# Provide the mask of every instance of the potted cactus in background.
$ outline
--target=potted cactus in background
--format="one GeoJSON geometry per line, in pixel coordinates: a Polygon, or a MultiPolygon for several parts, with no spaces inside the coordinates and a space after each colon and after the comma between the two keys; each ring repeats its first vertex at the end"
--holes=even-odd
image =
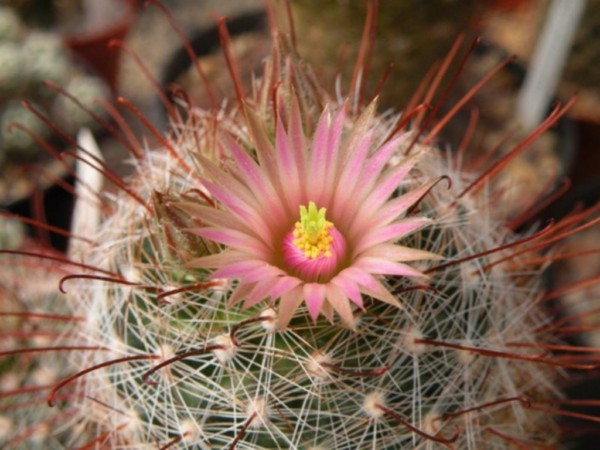
{"type": "MultiPolygon", "coordinates": [[[[562,407],[561,386],[569,371],[593,372],[599,349],[570,346],[560,340],[565,321],[546,308],[558,291],[544,291],[543,270],[557,258],[554,246],[580,229],[595,226],[594,208],[577,211],[554,223],[541,223],[517,235],[511,224],[539,199],[537,193],[523,192],[519,203],[507,201],[502,182],[506,164],[564,115],[571,103],[559,107],[506,155],[482,170],[471,171],[465,155],[437,148],[437,133],[450,116],[436,117],[436,106],[428,114],[418,93],[408,111],[380,113],[363,88],[378,2],[369,2],[361,50],[350,85],[330,94],[297,54],[290,22],[272,20],[273,43],[262,74],[247,91],[240,79],[224,23],[219,28],[234,87],[231,100],[215,108],[193,109],[165,136],[147,126],[160,145],[150,151],[129,140],[136,171],[110,192],[99,188],[99,172],[82,163],[70,252],[66,258],[40,251],[3,252],[11,272],[31,265],[52,271],[61,292],[21,300],[17,309],[2,314],[22,319],[0,355],[15,361],[0,367],[3,384],[0,405],[0,442],[12,447],[105,448],[349,449],[554,447],[565,440],[556,419],[571,414],[562,407]],[[36,333],[47,329],[46,341],[36,333]]],[[[97,163],[98,149],[82,134],[80,158],[97,163]]],[[[274,2],[268,4],[274,19],[282,5],[274,2]]],[[[597,417],[579,414],[580,419],[598,423],[597,417]]],[[[144,116],[122,100],[144,122],[144,116]]]]}
{"type": "Polygon", "coordinates": [[[135,19],[138,0],[7,0],[5,4],[15,9],[24,19],[26,23],[36,28],[50,30],[60,33],[67,46],[92,68],[96,74],[102,77],[113,91],[117,91],[119,64],[119,50],[109,46],[111,40],[115,39],[120,40],[124,39],[131,27],[135,19]]]}
{"type": "MultiPolygon", "coordinates": [[[[0,71],[0,206],[22,214],[44,220],[63,228],[68,228],[70,199],[66,199],[62,188],[52,190],[56,184],[65,186],[63,182],[72,173],[72,161],[67,157],[59,159],[57,153],[68,149],[73,143],[76,132],[82,127],[88,127],[99,132],[103,127],[97,120],[106,120],[108,116],[103,104],[111,99],[112,95],[106,82],[87,67],[64,45],[61,35],[54,32],[28,28],[10,7],[0,7],[0,58],[3,62],[0,71]],[[31,200],[40,192],[45,192],[47,206],[44,212],[32,205],[38,200],[31,200]]],[[[52,236],[53,245],[62,246],[61,240],[52,236]]]]}

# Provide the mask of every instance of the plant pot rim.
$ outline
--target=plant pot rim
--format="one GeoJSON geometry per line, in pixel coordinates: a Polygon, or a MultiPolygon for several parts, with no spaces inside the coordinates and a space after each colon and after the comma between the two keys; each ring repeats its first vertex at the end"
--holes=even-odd
{"type": "Polygon", "coordinates": [[[107,40],[117,36],[124,35],[130,27],[136,15],[137,7],[137,0],[123,0],[123,12],[117,20],[102,28],[88,32],[62,32],[63,40],[69,47],[81,45],[85,45],[92,41],[98,41],[107,40]]]}

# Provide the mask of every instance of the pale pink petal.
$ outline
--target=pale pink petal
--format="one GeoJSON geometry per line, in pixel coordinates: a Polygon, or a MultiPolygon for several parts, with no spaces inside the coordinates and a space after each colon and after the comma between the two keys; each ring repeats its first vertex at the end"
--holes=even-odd
{"type": "Polygon", "coordinates": [[[242,250],[263,259],[268,259],[272,253],[268,246],[263,242],[245,233],[235,230],[208,227],[204,228],[193,229],[193,233],[201,237],[209,239],[226,245],[235,249],[242,250]]]}
{"type": "Polygon", "coordinates": [[[360,257],[354,264],[354,266],[364,270],[372,274],[392,275],[401,276],[425,278],[425,275],[419,271],[405,264],[390,261],[384,259],[369,257],[360,257]]]}
{"type": "Polygon", "coordinates": [[[434,253],[409,247],[392,244],[379,244],[379,245],[369,248],[359,256],[366,256],[385,259],[398,262],[405,261],[434,260],[438,260],[442,258],[442,256],[434,253]]]}
{"type": "Polygon", "coordinates": [[[302,194],[299,169],[297,161],[292,151],[292,145],[280,119],[278,117],[276,133],[276,139],[277,159],[281,179],[284,186],[283,193],[286,200],[286,208],[289,214],[298,214],[297,208],[301,201],[302,194]]]}
{"type": "Polygon", "coordinates": [[[230,296],[228,302],[228,308],[232,307],[236,304],[244,299],[250,291],[253,285],[244,284],[240,284],[233,292],[230,296]]]}
{"type": "Polygon", "coordinates": [[[244,110],[249,132],[251,136],[257,155],[260,166],[264,169],[271,180],[277,180],[277,166],[275,154],[276,154],[266,128],[265,120],[261,117],[251,108],[247,108],[244,110]]]}
{"type": "Polygon", "coordinates": [[[243,308],[248,309],[265,300],[269,297],[266,293],[265,285],[272,280],[268,279],[256,283],[251,291],[247,294],[245,299],[243,308]]]}
{"type": "Polygon", "coordinates": [[[261,271],[265,272],[272,266],[264,261],[255,259],[251,260],[240,260],[236,262],[220,268],[211,274],[211,278],[236,278],[245,279],[250,275],[261,271]]]}
{"type": "Polygon", "coordinates": [[[256,227],[262,229],[270,229],[266,221],[268,216],[262,211],[262,207],[245,202],[230,190],[209,182],[204,182],[205,186],[214,197],[228,209],[242,220],[247,222],[250,227],[256,227]]]}
{"type": "Polygon", "coordinates": [[[387,201],[402,181],[417,162],[420,157],[420,154],[416,154],[411,157],[407,158],[399,164],[383,174],[377,181],[371,192],[366,197],[362,202],[362,207],[373,209],[377,209],[387,201]]]}
{"type": "Polygon", "coordinates": [[[221,202],[226,205],[231,209],[235,208],[239,208],[244,211],[249,210],[255,210],[260,207],[261,203],[256,197],[240,179],[235,177],[234,174],[224,171],[222,167],[203,156],[196,156],[203,167],[203,173],[208,179],[203,180],[203,184],[206,189],[221,202]],[[230,207],[229,203],[233,204],[230,207]]]}
{"type": "Polygon", "coordinates": [[[284,219],[286,212],[278,195],[275,189],[264,172],[248,154],[246,151],[241,148],[233,141],[230,139],[226,141],[227,147],[230,151],[235,161],[241,176],[248,188],[263,206],[263,210],[266,209],[270,212],[270,217],[272,221],[280,222],[284,219]]]}
{"type": "Polygon", "coordinates": [[[296,162],[295,164],[301,181],[306,179],[306,146],[303,128],[301,111],[296,96],[291,96],[291,112],[288,125],[289,143],[291,150],[296,162]]]}
{"type": "MultiPolygon", "coordinates": [[[[373,179],[377,179],[385,166],[389,161],[391,157],[408,138],[409,134],[401,134],[381,146],[370,159],[365,169],[364,176],[368,176],[373,179]]],[[[411,156],[406,158],[400,165],[408,164],[411,168],[414,164],[413,159],[418,159],[420,156],[420,152],[416,152],[411,156]]]]}
{"type": "Polygon", "coordinates": [[[392,306],[397,307],[403,309],[403,307],[399,301],[391,294],[389,290],[378,281],[374,279],[375,287],[364,287],[363,292],[367,295],[371,297],[379,300],[392,306]]]}
{"type": "Polygon", "coordinates": [[[353,312],[349,301],[347,296],[335,285],[330,283],[326,287],[326,293],[327,303],[331,305],[335,311],[339,314],[342,320],[348,325],[352,327],[354,325],[354,321],[353,312]]]}
{"type": "Polygon", "coordinates": [[[239,279],[244,283],[255,283],[263,279],[272,278],[283,275],[285,274],[281,269],[261,261],[242,261],[219,269],[214,272],[210,277],[215,279],[222,278],[235,278],[239,279]]]}
{"type": "Polygon", "coordinates": [[[319,207],[323,206],[323,191],[328,178],[327,165],[330,158],[330,152],[334,152],[338,150],[328,148],[329,140],[329,127],[330,117],[329,110],[327,107],[320,117],[313,139],[313,143],[310,155],[309,168],[307,175],[306,186],[307,196],[310,201],[314,201],[319,207]]]}
{"type": "Polygon", "coordinates": [[[368,273],[363,270],[353,266],[351,266],[343,270],[337,277],[343,276],[347,279],[353,280],[354,283],[361,287],[370,287],[375,289],[376,287],[375,279],[368,273]]]}
{"type": "Polygon", "coordinates": [[[342,134],[344,129],[344,124],[346,116],[345,111],[346,105],[343,105],[335,118],[328,137],[328,148],[323,176],[324,183],[322,189],[322,201],[324,205],[329,205],[337,187],[336,181],[340,172],[339,167],[341,163],[340,159],[342,134]]]}
{"type": "Polygon", "coordinates": [[[345,295],[352,300],[352,302],[362,309],[364,308],[362,296],[359,288],[356,282],[346,270],[344,270],[331,280],[330,283],[335,285],[340,288],[345,295]]]}
{"type": "Polygon", "coordinates": [[[354,199],[352,195],[355,189],[356,184],[362,181],[358,175],[367,157],[371,144],[373,132],[369,131],[361,139],[356,148],[344,166],[340,174],[338,179],[335,183],[336,189],[335,195],[331,201],[331,216],[334,221],[343,221],[346,214],[351,217],[355,215],[354,211],[356,207],[352,207],[354,199]]]}
{"type": "Polygon", "coordinates": [[[345,276],[352,277],[358,284],[361,288],[362,292],[372,297],[394,306],[400,306],[398,300],[390,293],[388,289],[384,286],[370,274],[356,267],[352,267],[345,269],[345,276]]]}
{"type": "Polygon", "coordinates": [[[251,306],[266,298],[271,298],[272,300],[276,300],[302,283],[298,278],[287,276],[278,276],[280,277],[269,278],[259,281],[248,295],[246,306],[251,306]]]}
{"type": "Polygon", "coordinates": [[[364,235],[360,236],[350,236],[348,240],[354,241],[356,246],[354,250],[354,255],[358,255],[370,247],[389,241],[394,241],[411,233],[431,223],[431,220],[426,218],[410,218],[396,222],[379,229],[378,228],[371,230],[364,235]]]}
{"type": "Polygon", "coordinates": [[[333,309],[331,305],[326,301],[322,303],[322,306],[320,312],[328,321],[328,322],[333,323],[333,309]]]}
{"type": "Polygon", "coordinates": [[[306,283],[303,287],[304,298],[309,312],[310,317],[314,320],[316,320],[321,310],[321,308],[325,299],[325,288],[323,284],[317,283],[306,283]]]}
{"type": "Polygon", "coordinates": [[[220,253],[201,257],[192,259],[186,263],[186,267],[191,268],[218,268],[240,261],[246,260],[251,258],[251,256],[243,252],[227,250],[220,253]]]}
{"type": "MultiPolygon", "coordinates": [[[[374,185],[378,183],[385,166],[389,161],[390,157],[397,151],[399,146],[406,140],[407,135],[401,135],[388,142],[378,149],[374,155],[367,160],[365,166],[357,176],[363,182],[358,186],[359,188],[355,194],[356,199],[362,201],[367,194],[372,190],[374,185]]],[[[395,168],[403,167],[406,174],[415,163],[421,153],[416,153],[412,156],[407,158],[395,168]]]]}
{"type": "Polygon", "coordinates": [[[376,226],[381,226],[386,225],[397,219],[427,193],[428,191],[437,181],[434,181],[421,187],[406,193],[397,198],[395,198],[382,205],[378,202],[367,199],[361,206],[360,213],[353,222],[347,234],[356,236],[366,233],[367,229],[376,226]]]}
{"type": "MultiPolygon", "coordinates": [[[[230,213],[230,212],[207,206],[195,204],[191,202],[181,204],[182,209],[193,215],[199,222],[203,222],[221,228],[227,228],[237,230],[260,239],[271,248],[274,246],[273,237],[273,231],[267,227],[264,221],[256,220],[250,223],[248,221],[240,220],[237,216],[230,213]]],[[[191,232],[202,227],[187,229],[191,232]]]]}
{"type": "Polygon", "coordinates": [[[244,309],[247,309],[261,302],[269,297],[269,287],[272,282],[272,279],[264,279],[257,282],[246,296],[246,299],[244,303],[244,309]]]}
{"type": "MultiPolygon", "coordinates": [[[[337,114],[334,120],[333,125],[330,131],[329,142],[328,146],[332,149],[335,149],[335,153],[339,153],[337,149],[341,146],[342,136],[344,129],[344,125],[346,117],[346,104],[343,104],[337,114]]],[[[327,168],[332,168],[330,164],[327,168]]],[[[331,170],[327,171],[331,173],[331,170]]]]}
{"type": "Polygon", "coordinates": [[[300,305],[304,297],[303,294],[303,286],[301,285],[282,295],[279,305],[278,321],[280,330],[284,330],[287,326],[300,305]]]}

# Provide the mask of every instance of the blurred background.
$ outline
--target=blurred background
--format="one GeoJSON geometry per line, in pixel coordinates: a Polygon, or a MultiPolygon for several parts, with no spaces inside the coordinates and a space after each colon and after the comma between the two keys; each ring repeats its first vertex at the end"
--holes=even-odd
{"type": "MultiPolygon", "coordinates": [[[[135,61],[139,57],[154,80],[165,86],[172,83],[184,86],[197,105],[207,105],[205,91],[182,48],[182,43],[158,7],[144,8],[141,0],[0,0],[6,17],[0,19],[0,98],[2,127],[0,194],[0,204],[5,206],[31,195],[32,183],[22,169],[47,155],[30,135],[7,125],[19,121],[60,147],[65,143],[53,140],[56,136],[17,103],[26,97],[55,123],[72,136],[80,126],[90,126],[102,135],[100,127],[76,106],[41,82],[50,79],[86,104],[93,105],[92,99],[100,97],[110,101],[117,95],[128,98],[160,129],[167,127],[154,86],[135,61]],[[118,48],[105,48],[111,39],[122,39],[136,57],[125,54],[118,48]],[[57,50],[61,41],[66,46],[64,53],[57,50]]],[[[452,94],[457,99],[506,55],[517,54],[517,71],[528,67],[548,14],[550,0],[405,0],[401,1],[381,0],[375,49],[372,53],[367,92],[373,92],[389,65],[393,64],[381,95],[382,108],[403,109],[434,63],[444,57],[459,34],[465,34],[464,51],[475,37],[481,36],[484,43],[469,62],[452,94]]],[[[561,162],[577,184],[597,177],[600,158],[594,148],[600,140],[600,66],[600,0],[587,0],[582,17],[577,21],[576,32],[556,89],[556,98],[568,99],[577,92],[578,99],[570,114],[577,141],[577,158],[574,149],[561,162]]],[[[269,48],[261,0],[163,0],[181,29],[196,46],[205,71],[225,98],[231,91],[214,30],[216,20],[223,15],[233,19],[246,15],[250,23],[241,23],[234,36],[234,49],[248,79],[253,71],[260,70],[260,61],[269,48]]],[[[365,2],[361,0],[294,0],[293,5],[300,55],[314,64],[316,72],[333,90],[336,74],[341,73],[342,86],[349,82],[365,17],[365,2]]],[[[492,142],[515,122],[515,102],[523,76],[512,71],[512,79],[501,79],[476,97],[469,107],[480,109],[481,123],[492,121],[485,133],[492,142]]],[[[121,173],[127,169],[121,163],[126,154],[108,139],[103,144],[106,159],[121,173]]],[[[458,140],[466,126],[464,122],[447,132],[458,140]]],[[[60,176],[61,167],[46,167],[53,175],[60,176]]],[[[139,120],[129,122],[139,130],[139,120]]],[[[102,114],[102,108],[95,106],[94,111],[102,114]]]]}

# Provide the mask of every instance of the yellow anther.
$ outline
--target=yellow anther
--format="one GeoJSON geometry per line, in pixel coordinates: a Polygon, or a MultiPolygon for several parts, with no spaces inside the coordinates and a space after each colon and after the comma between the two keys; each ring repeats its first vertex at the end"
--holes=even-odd
{"type": "Polygon", "coordinates": [[[300,250],[304,252],[306,258],[314,259],[320,256],[331,257],[331,244],[334,240],[329,231],[334,225],[325,219],[326,208],[317,209],[315,203],[311,201],[307,207],[303,205],[300,206],[300,220],[295,223],[293,234],[294,238],[293,244],[300,250]]]}

